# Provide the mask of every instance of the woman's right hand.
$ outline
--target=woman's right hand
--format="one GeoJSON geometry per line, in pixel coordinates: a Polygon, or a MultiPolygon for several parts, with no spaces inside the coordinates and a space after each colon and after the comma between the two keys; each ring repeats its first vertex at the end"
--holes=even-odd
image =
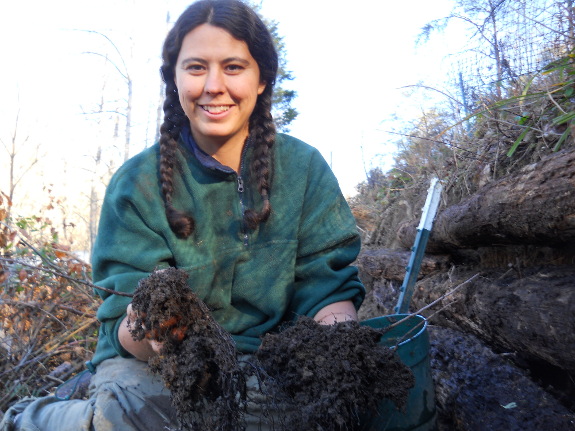
{"type": "Polygon", "coordinates": [[[131,326],[137,317],[136,313],[132,308],[131,302],[127,308],[127,315],[123,320],[119,328],[118,333],[119,340],[122,346],[131,354],[139,360],[146,361],[150,358],[159,354],[163,347],[163,343],[157,341],[146,337],[139,341],[134,340],[130,332],[131,326]]]}

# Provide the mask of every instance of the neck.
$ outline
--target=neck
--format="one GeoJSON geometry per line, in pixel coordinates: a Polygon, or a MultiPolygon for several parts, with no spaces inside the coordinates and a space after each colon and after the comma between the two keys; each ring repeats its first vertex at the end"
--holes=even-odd
{"type": "Polygon", "coordinates": [[[224,139],[220,140],[216,139],[206,139],[196,140],[197,145],[207,154],[211,156],[223,165],[227,166],[233,169],[237,172],[240,170],[241,158],[247,135],[245,136],[235,137],[232,139],[224,139]]]}

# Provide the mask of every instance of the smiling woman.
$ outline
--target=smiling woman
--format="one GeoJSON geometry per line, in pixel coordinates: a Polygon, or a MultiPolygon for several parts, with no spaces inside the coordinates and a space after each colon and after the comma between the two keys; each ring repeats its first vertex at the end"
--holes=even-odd
{"type": "MultiPolygon", "coordinates": [[[[175,267],[188,274],[187,285],[208,307],[214,320],[229,334],[242,361],[252,361],[263,336],[295,322],[299,316],[307,316],[325,325],[358,318],[356,313],[366,293],[352,264],[359,252],[360,242],[354,219],[329,166],[316,149],[292,137],[276,132],[271,112],[272,94],[278,68],[278,57],[269,31],[255,12],[240,0],[199,0],[185,10],[167,36],[163,48],[161,73],[166,84],[163,120],[159,143],[128,160],[115,174],[107,189],[92,257],[94,283],[110,290],[100,293],[103,301],[97,313],[101,326],[95,356],[86,364],[93,375],[90,400],[63,401],[55,397],[21,401],[8,411],[0,430],[39,430],[154,430],[179,427],[178,418],[170,401],[171,391],[154,377],[143,361],[163,355],[163,346],[150,327],[150,336],[134,339],[129,331],[136,317],[128,297],[108,293],[112,291],[133,293],[139,282],[157,270],[175,267]]],[[[257,384],[247,384],[248,400],[245,420],[230,425],[226,430],[272,430],[280,408],[262,411],[260,400],[267,397],[257,384]]],[[[182,361],[198,361],[200,357],[187,353],[182,361]]],[[[181,316],[166,316],[169,321],[178,322],[181,316]]],[[[258,381],[254,374],[248,382],[258,381]]]]}

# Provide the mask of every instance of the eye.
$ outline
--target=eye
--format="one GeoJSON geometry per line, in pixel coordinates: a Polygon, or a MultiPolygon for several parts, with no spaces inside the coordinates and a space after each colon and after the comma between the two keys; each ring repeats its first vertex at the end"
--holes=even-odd
{"type": "Polygon", "coordinates": [[[237,64],[232,63],[227,65],[226,64],[225,71],[231,74],[235,74],[241,72],[243,69],[244,71],[244,66],[237,64]]]}
{"type": "Polygon", "coordinates": [[[184,66],[184,70],[185,70],[193,74],[197,74],[202,73],[205,71],[205,66],[201,64],[197,63],[191,63],[184,66]]]}

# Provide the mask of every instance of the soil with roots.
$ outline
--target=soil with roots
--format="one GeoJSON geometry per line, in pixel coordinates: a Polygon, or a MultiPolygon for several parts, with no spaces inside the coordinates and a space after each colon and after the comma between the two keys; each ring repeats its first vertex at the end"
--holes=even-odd
{"type": "Polygon", "coordinates": [[[403,364],[395,351],[379,343],[382,331],[351,321],[337,323],[333,325],[322,325],[307,317],[301,317],[294,325],[277,334],[266,334],[256,355],[264,369],[275,385],[274,400],[285,407],[281,421],[290,429],[322,431],[333,431],[357,429],[362,415],[377,415],[378,404],[385,399],[393,400],[398,410],[405,406],[409,390],[414,384],[414,378],[410,369],[403,364]]]}
{"type": "Polygon", "coordinates": [[[134,295],[132,306],[138,317],[133,323],[132,335],[137,341],[147,337],[164,343],[161,354],[150,359],[148,364],[153,372],[159,374],[171,392],[171,400],[176,412],[181,428],[185,430],[214,430],[237,431],[242,422],[245,388],[243,376],[237,361],[235,345],[231,337],[211,316],[209,309],[192,291],[187,284],[187,272],[173,268],[154,272],[139,283],[134,295]]]}
{"type": "Polygon", "coordinates": [[[270,420],[270,412],[274,410],[273,429],[280,430],[338,431],[356,429],[363,414],[377,414],[378,404],[385,399],[391,399],[400,410],[405,404],[409,389],[414,385],[412,371],[404,365],[393,350],[378,343],[382,335],[382,331],[353,322],[341,322],[334,325],[321,325],[310,318],[302,317],[294,324],[287,326],[277,333],[266,335],[250,366],[240,366],[237,352],[232,338],[212,317],[208,308],[187,286],[187,274],[181,270],[171,268],[155,272],[140,282],[134,295],[132,306],[137,316],[132,324],[132,336],[137,340],[151,338],[164,343],[161,353],[148,361],[152,371],[159,374],[171,392],[171,397],[181,428],[185,430],[240,430],[245,428],[244,416],[246,407],[246,380],[255,374],[263,396],[262,421],[270,420]]]}

